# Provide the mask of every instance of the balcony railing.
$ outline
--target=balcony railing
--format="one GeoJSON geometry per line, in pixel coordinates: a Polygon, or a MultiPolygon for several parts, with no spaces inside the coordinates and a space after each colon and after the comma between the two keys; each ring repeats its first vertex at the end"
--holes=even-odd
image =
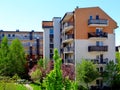
{"type": "Polygon", "coordinates": [[[88,52],[97,51],[108,51],[108,46],[88,46],[88,52]]]}
{"type": "Polygon", "coordinates": [[[71,39],[72,38],[73,40],[74,36],[73,34],[69,34],[71,35],[66,35],[64,39],[64,40],[71,39]]]}
{"type": "Polygon", "coordinates": [[[72,34],[68,35],[63,36],[62,41],[63,43],[67,43],[72,41],[74,37],[74,35],[72,34]]]}
{"type": "Polygon", "coordinates": [[[73,52],[74,48],[73,50],[73,47],[65,47],[64,50],[64,52],[73,52]]]}
{"type": "Polygon", "coordinates": [[[73,28],[73,23],[72,22],[68,22],[64,24],[63,27],[63,31],[61,32],[67,32],[73,28]]]}
{"type": "Polygon", "coordinates": [[[73,26],[73,23],[72,22],[68,22],[64,24],[64,29],[66,27],[73,26]]]}
{"type": "Polygon", "coordinates": [[[89,33],[88,34],[88,38],[96,37],[99,38],[97,37],[103,38],[107,38],[108,37],[108,33],[104,32],[97,33],[95,32],[91,32],[89,33]]]}
{"type": "Polygon", "coordinates": [[[74,63],[74,60],[72,58],[68,58],[64,60],[66,61],[64,62],[69,63],[74,63]]]}
{"type": "Polygon", "coordinates": [[[95,64],[107,64],[108,62],[108,58],[104,58],[106,59],[92,59],[91,61],[95,64]]]}
{"type": "Polygon", "coordinates": [[[90,25],[94,24],[95,26],[95,24],[100,25],[108,25],[108,20],[104,19],[89,19],[88,21],[88,25],[90,25]]]}

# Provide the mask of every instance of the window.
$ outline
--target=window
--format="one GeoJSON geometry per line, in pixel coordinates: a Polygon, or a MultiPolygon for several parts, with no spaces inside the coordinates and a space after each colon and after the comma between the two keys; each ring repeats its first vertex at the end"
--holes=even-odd
{"type": "Polygon", "coordinates": [[[50,43],[53,43],[53,38],[50,38],[50,43]]]}
{"type": "Polygon", "coordinates": [[[54,30],[52,29],[50,29],[50,34],[54,34],[54,30]]]}
{"type": "Polygon", "coordinates": [[[103,67],[100,67],[100,72],[103,72],[103,67]]]}
{"type": "Polygon", "coordinates": [[[99,85],[99,80],[96,80],[96,84],[99,85]]]}
{"type": "Polygon", "coordinates": [[[99,55],[98,56],[97,54],[96,59],[99,60],[99,55]]]}
{"type": "Polygon", "coordinates": [[[8,34],[8,38],[9,37],[12,35],[8,34]]]}
{"type": "Polygon", "coordinates": [[[100,63],[103,63],[103,54],[100,54],[100,63]]]}
{"type": "Polygon", "coordinates": [[[96,41],[96,46],[103,46],[103,42],[101,41],[96,41]]]}
{"type": "Polygon", "coordinates": [[[53,54],[53,49],[50,49],[50,53],[53,54]]]}
{"type": "Polygon", "coordinates": [[[89,19],[92,20],[92,16],[90,16],[89,19]]]}
{"type": "Polygon", "coordinates": [[[27,35],[23,36],[26,37],[27,37],[27,35]]]}
{"type": "Polygon", "coordinates": [[[53,54],[50,54],[50,59],[54,58],[53,57],[53,54]]]}
{"type": "Polygon", "coordinates": [[[96,46],[99,46],[99,41],[96,41],[96,46]]]}
{"type": "Polygon", "coordinates": [[[96,19],[98,20],[99,19],[99,15],[96,15],[96,19]]]}
{"type": "Polygon", "coordinates": [[[2,34],[2,37],[4,37],[4,34],[2,34]]]}
{"type": "Polygon", "coordinates": [[[51,33],[49,36],[49,38],[53,38],[54,37],[51,33]]]}
{"type": "Polygon", "coordinates": [[[52,44],[50,44],[50,48],[54,48],[54,45],[52,44]]]}
{"type": "Polygon", "coordinates": [[[101,80],[96,80],[96,84],[101,87],[103,86],[103,81],[101,80]]]}
{"type": "Polygon", "coordinates": [[[15,34],[13,34],[12,37],[15,37],[15,34]]]}
{"type": "Polygon", "coordinates": [[[99,35],[102,33],[102,28],[96,28],[96,34],[99,35]]]}

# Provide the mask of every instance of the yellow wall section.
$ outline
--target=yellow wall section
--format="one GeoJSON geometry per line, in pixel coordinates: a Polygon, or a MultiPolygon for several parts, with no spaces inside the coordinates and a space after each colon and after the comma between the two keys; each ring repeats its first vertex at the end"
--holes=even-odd
{"type": "Polygon", "coordinates": [[[75,39],[88,39],[88,32],[92,32],[96,30],[96,28],[98,28],[100,27],[94,27],[88,26],[88,21],[90,16],[92,16],[93,19],[97,18],[96,17],[96,15],[99,15],[99,18],[102,19],[107,19],[108,21],[108,26],[104,27],[105,26],[99,26],[101,27],[99,28],[103,28],[103,31],[108,33],[111,34],[113,33],[113,31],[117,26],[116,22],[111,18],[102,10],[98,7],[95,7],[91,8],[81,8],[75,9],[74,17],[75,19],[75,39]]]}

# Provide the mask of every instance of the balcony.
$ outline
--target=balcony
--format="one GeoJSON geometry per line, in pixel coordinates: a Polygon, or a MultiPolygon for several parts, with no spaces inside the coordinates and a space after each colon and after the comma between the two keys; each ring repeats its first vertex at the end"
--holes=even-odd
{"type": "Polygon", "coordinates": [[[71,58],[66,58],[65,61],[65,63],[73,63],[74,65],[74,60],[71,58]]]}
{"type": "Polygon", "coordinates": [[[104,51],[104,52],[108,51],[108,46],[88,46],[88,52],[89,52],[98,51],[96,52],[104,51]]]}
{"type": "Polygon", "coordinates": [[[89,19],[88,21],[88,25],[91,26],[107,26],[108,24],[108,20],[106,19],[89,19]]]}
{"type": "Polygon", "coordinates": [[[106,59],[92,59],[91,61],[95,64],[107,64],[108,62],[108,58],[104,58],[106,59]]]}
{"type": "Polygon", "coordinates": [[[108,33],[104,32],[97,33],[95,32],[91,32],[89,33],[88,34],[88,38],[107,38],[108,37],[108,33]]]}
{"type": "Polygon", "coordinates": [[[62,22],[67,22],[68,21],[73,17],[74,13],[72,12],[67,12],[64,17],[63,16],[62,22]]]}
{"type": "Polygon", "coordinates": [[[68,35],[65,35],[65,37],[63,37],[63,42],[61,43],[68,43],[72,41],[73,41],[74,37],[74,35],[72,34],[68,35]]]}
{"type": "Polygon", "coordinates": [[[74,48],[72,47],[65,47],[64,49],[64,53],[73,53],[74,48]]]}
{"type": "Polygon", "coordinates": [[[68,22],[63,25],[63,29],[62,33],[70,31],[72,28],[73,30],[73,23],[72,22],[68,22]]]}

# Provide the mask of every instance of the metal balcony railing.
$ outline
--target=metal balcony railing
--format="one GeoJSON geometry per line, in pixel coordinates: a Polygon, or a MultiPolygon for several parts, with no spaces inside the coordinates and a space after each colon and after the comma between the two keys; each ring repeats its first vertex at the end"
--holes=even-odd
{"type": "Polygon", "coordinates": [[[108,20],[106,19],[89,19],[88,21],[88,25],[94,24],[107,25],[108,25],[108,20]]]}
{"type": "Polygon", "coordinates": [[[88,34],[88,38],[96,37],[107,38],[108,37],[108,33],[104,32],[97,33],[95,32],[89,32],[88,34]]]}
{"type": "Polygon", "coordinates": [[[66,27],[73,26],[73,23],[72,22],[68,22],[64,24],[64,29],[66,27]]]}
{"type": "Polygon", "coordinates": [[[88,52],[97,51],[108,51],[108,46],[88,46],[88,52]]]}
{"type": "Polygon", "coordinates": [[[70,52],[74,50],[74,48],[72,47],[65,47],[64,50],[64,52],[70,52]]]}
{"type": "Polygon", "coordinates": [[[91,61],[95,64],[107,64],[108,62],[108,58],[104,58],[106,59],[92,59],[91,61]]]}
{"type": "Polygon", "coordinates": [[[67,58],[64,60],[68,63],[74,63],[74,60],[71,58],[67,58]]]}
{"type": "Polygon", "coordinates": [[[74,35],[72,34],[68,35],[65,35],[63,38],[63,40],[72,39],[74,38],[74,35]]]}

